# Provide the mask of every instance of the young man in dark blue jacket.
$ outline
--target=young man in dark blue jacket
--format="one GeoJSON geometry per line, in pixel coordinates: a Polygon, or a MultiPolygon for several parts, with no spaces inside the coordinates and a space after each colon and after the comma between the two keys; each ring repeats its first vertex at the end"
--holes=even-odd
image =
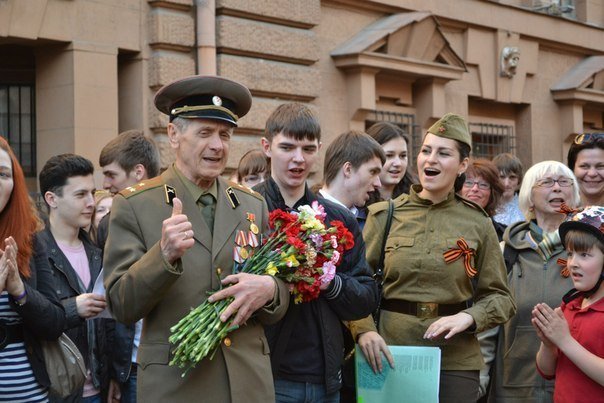
{"type": "MultiPolygon", "coordinates": [[[[160,156],[155,142],[144,134],[142,130],[129,130],[121,133],[104,146],[99,157],[99,164],[103,172],[103,188],[113,193],[119,192],[138,183],[159,175],[160,165],[160,156]]],[[[110,368],[111,382],[108,389],[110,397],[123,403],[136,403],[137,375],[137,358],[142,329],[142,319],[130,326],[116,321],[111,370],[110,368]]],[[[97,244],[103,251],[108,235],[110,212],[100,222],[97,234],[97,244]]]]}
{"type": "Polygon", "coordinates": [[[267,327],[266,331],[270,346],[277,402],[308,401],[339,402],[339,392],[341,385],[341,369],[344,352],[342,322],[362,318],[374,311],[378,302],[377,289],[365,259],[365,248],[361,233],[354,216],[347,210],[338,205],[312,193],[305,182],[317,159],[320,147],[320,128],[317,118],[308,107],[297,103],[290,103],[279,106],[268,119],[262,145],[266,154],[271,160],[271,178],[253,188],[265,198],[270,212],[276,209],[290,210],[317,201],[324,207],[327,216],[325,221],[341,220],[354,236],[355,247],[345,253],[332,282],[323,289],[319,298],[308,303],[298,304],[291,303],[285,318],[275,325],[267,327]]]}

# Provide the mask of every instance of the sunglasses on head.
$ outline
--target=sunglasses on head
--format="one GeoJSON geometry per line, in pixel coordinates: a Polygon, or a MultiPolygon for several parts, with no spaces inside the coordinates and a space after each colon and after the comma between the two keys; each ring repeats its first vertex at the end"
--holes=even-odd
{"type": "Polygon", "coordinates": [[[579,134],[575,137],[574,142],[574,144],[579,145],[590,143],[595,141],[599,139],[604,139],[604,133],[582,133],[584,134],[579,134]]]}

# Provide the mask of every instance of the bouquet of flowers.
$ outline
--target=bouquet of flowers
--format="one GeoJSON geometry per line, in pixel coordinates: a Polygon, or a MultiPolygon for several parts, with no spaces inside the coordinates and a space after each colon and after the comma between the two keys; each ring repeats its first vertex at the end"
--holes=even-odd
{"type": "MultiPolygon", "coordinates": [[[[244,231],[238,231],[236,238],[236,245],[234,249],[235,272],[242,272],[261,275],[266,274],[277,277],[287,283],[296,303],[308,302],[319,297],[321,286],[329,284],[335,276],[336,266],[340,263],[342,254],[354,246],[353,236],[341,221],[331,221],[328,228],[324,221],[326,216],[323,207],[315,201],[310,205],[299,206],[298,211],[289,212],[274,210],[269,217],[269,224],[273,231],[264,244],[259,247],[256,235],[258,230],[249,214],[248,219],[252,223],[250,227],[251,231],[246,236],[244,231]],[[246,246],[252,248],[249,252],[246,246]]],[[[211,303],[206,300],[172,327],[169,341],[176,346],[170,365],[186,368],[184,374],[211,353],[211,360],[216,349],[228,333],[236,329],[231,320],[222,323],[219,317],[232,300],[222,300],[211,303]]]]}

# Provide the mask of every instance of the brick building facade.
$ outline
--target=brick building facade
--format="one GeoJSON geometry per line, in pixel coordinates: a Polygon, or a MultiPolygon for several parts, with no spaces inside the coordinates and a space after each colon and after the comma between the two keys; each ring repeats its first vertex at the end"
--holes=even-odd
{"type": "Polygon", "coordinates": [[[153,0],[0,0],[0,134],[11,139],[32,179],[50,155],[74,151],[96,162],[101,147],[120,131],[140,127],[160,144],[164,166],[173,159],[165,136],[166,118],[153,108],[153,94],[161,85],[190,74],[218,74],[247,84],[255,98],[252,110],[242,121],[232,143],[229,167],[235,167],[240,156],[249,149],[258,146],[265,120],[279,102],[297,101],[309,104],[319,114],[324,134],[324,144],[347,129],[364,129],[374,121],[388,120],[398,124],[411,134],[416,148],[425,129],[446,112],[452,111],[468,117],[477,155],[490,156],[502,151],[513,151],[527,164],[546,159],[563,160],[574,132],[604,130],[604,4],[599,0],[153,0]]]}

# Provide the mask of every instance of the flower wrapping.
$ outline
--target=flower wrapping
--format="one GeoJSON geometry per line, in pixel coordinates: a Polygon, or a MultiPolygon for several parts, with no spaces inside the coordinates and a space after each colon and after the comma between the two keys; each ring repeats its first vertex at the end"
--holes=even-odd
{"type": "MultiPolygon", "coordinates": [[[[233,272],[242,272],[259,275],[270,275],[280,279],[287,284],[295,304],[308,302],[319,297],[322,289],[326,288],[336,275],[336,267],[340,264],[343,253],[354,246],[354,237],[341,221],[331,221],[328,228],[325,223],[326,214],[322,206],[315,201],[310,205],[300,206],[297,211],[287,212],[280,210],[275,210],[269,214],[269,223],[272,233],[261,246],[254,249],[245,260],[237,249],[244,239],[249,240],[239,231],[236,235],[236,245],[234,251],[235,266],[233,272]]],[[[219,317],[231,301],[223,300],[211,303],[206,300],[196,308],[192,310],[172,328],[169,340],[175,347],[170,365],[186,368],[184,374],[207,356],[211,359],[216,349],[229,332],[237,329],[232,324],[232,318],[225,322],[221,322],[219,317]]]]}

